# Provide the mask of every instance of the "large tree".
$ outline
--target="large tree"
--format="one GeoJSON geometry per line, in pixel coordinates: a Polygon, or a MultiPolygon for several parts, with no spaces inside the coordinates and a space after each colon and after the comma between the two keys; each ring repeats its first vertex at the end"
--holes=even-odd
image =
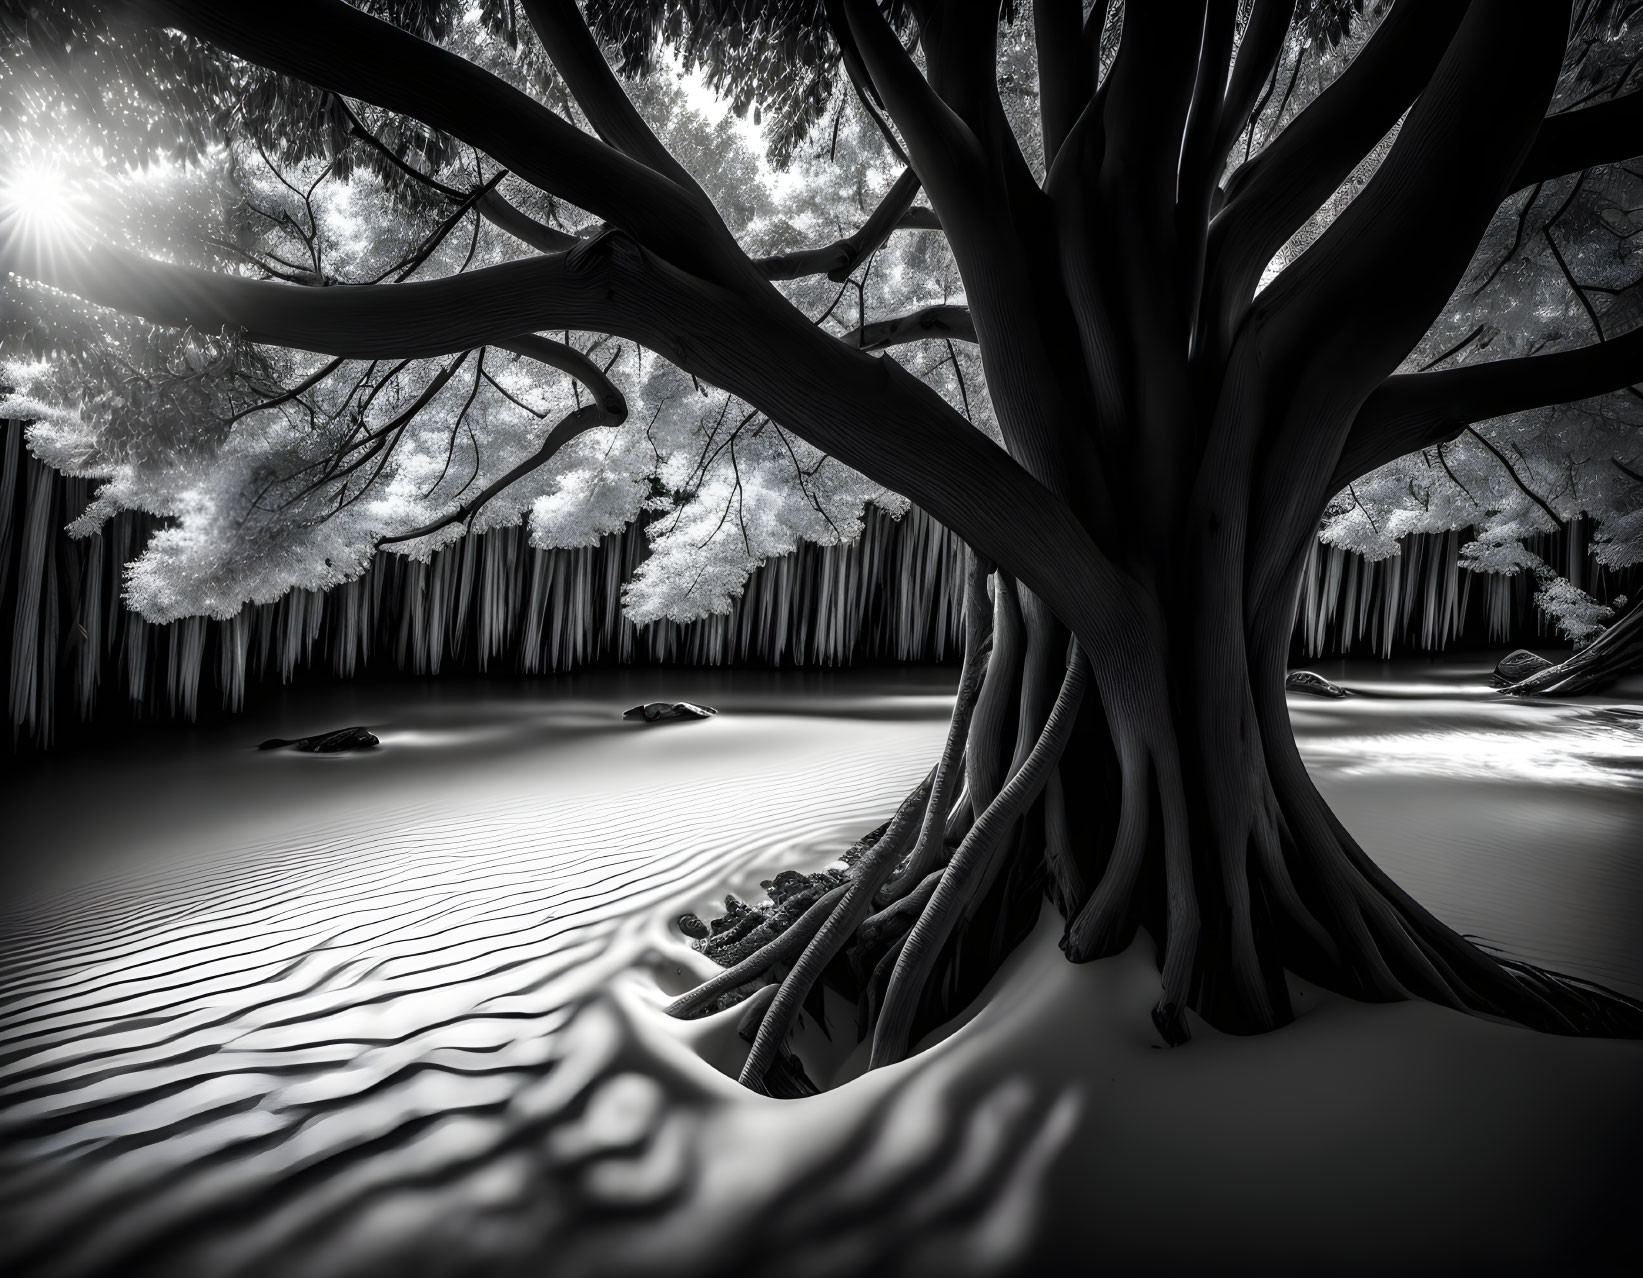
{"type": "MultiPolygon", "coordinates": [[[[542,334],[576,332],[629,341],[932,514],[972,547],[964,665],[948,741],[927,778],[832,882],[812,883],[777,912],[790,925],[677,1006],[681,1012],[781,974],[754,1006],[745,1083],[765,1087],[799,1011],[826,977],[860,996],[874,1066],[891,1062],[977,988],[1036,915],[1045,891],[1067,920],[1063,948],[1077,962],[1123,950],[1142,927],[1156,940],[1162,986],[1153,1019],[1167,1042],[1184,1040],[1188,1006],[1229,1031],[1261,1031],[1290,1019],[1287,971],[1367,999],[1417,996],[1561,1033],[1643,1033],[1643,1009],[1617,994],[1480,950],[1429,915],[1373,865],[1313,788],[1290,730],[1283,683],[1301,570],[1330,498],[1357,477],[1493,417],[1617,391],[1643,374],[1643,326],[1573,349],[1404,373],[1516,191],[1643,153],[1643,95],[1628,90],[1629,64],[1587,103],[1594,57],[1625,43],[1627,5],[1421,0],[1365,15],[1362,4],[1262,0],[1132,5],[1045,0],[1033,5],[794,0],[757,4],[541,0],[481,5],[467,21],[440,3],[220,5],[187,0],[50,5],[11,24],[57,56],[57,77],[127,76],[126,111],[163,72],[202,87],[196,116],[230,131],[276,128],[281,103],[338,151],[356,128],[404,166],[409,136],[489,158],[451,214],[477,209],[537,251],[436,278],[343,285],[318,259],[207,271],[81,236],[44,251],[9,240],[5,267],[122,314],[201,335],[197,365],[240,360],[239,343],[309,352],[354,365],[436,360],[407,412],[444,391],[464,353],[492,347],[572,373],[588,394],[484,488],[449,503],[439,525],[470,517],[580,433],[620,421],[628,405],[589,350],[542,334]],[[847,83],[905,167],[855,233],[809,251],[755,252],[624,92],[604,48],[628,75],[646,71],[664,43],[763,116],[779,152],[790,153],[847,83]],[[964,295],[846,330],[822,323],[777,282],[826,275],[841,283],[899,226],[939,227],[964,295]],[[933,336],[975,343],[998,438],[883,349],[933,336]],[[1025,131],[1000,96],[1017,46],[1034,55],[1039,120],[1025,131]],[[549,206],[587,215],[568,231],[495,194],[502,171],[549,206]],[[526,75],[487,70],[474,27],[517,41],[526,75]]],[[[400,417],[366,431],[365,452],[404,429],[400,417]]]]}

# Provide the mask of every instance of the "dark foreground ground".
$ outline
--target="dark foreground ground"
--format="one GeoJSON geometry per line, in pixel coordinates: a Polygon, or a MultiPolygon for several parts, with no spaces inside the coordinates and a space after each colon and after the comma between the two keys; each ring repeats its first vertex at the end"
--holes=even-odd
{"type": "MultiPolygon", "coordinates": [[[[725,1077],[738,1047],[727,1016],[680,1027],[655,1008],[704,969],[669,921],[785,868],[824,862],[890,809],[940,746],[951,672],[827,675],[641,671],[535,683],[388,686],[295,694],[251,720],[9,766],[0,971],[0,1267],[11,1273],[212,1275],[1223,1272],[1632,1272],[1643,1169],[1643,1045],[1558,1040],[1417,1005],[1367,1007],[1304,990],[1297,1024],[1261,1039],[1228,1039],[1199,1024],[1189,1047],[1163,1050],[1147,1018],[1156,980],[1143,950],[1077,969],[1061,960],[1048,918],[963,1025],[918,1058],[800,1103],[749,1097],[725,1077]],[[255,741],[354,723],[370,725],[384,745],[367,756],[257,755],[255,741]],[[648,728],[619,721],[622,708],[660,695],[716,703],[716,720],[648,728]]],[[[1571,704],[1505,703],[1488,696],[1477,665],[1318,666],[1361,693],[1348,702],[1291,701],[1304,752],[1339,813],[1382,864],[1445,920],[1527,957],[1643,994],[1643,689],[1571,704]]],[[[849,1016],[834,1015],[832,1043],[809,1030],[812,1073],[856,1072],[849,1016]]]]}

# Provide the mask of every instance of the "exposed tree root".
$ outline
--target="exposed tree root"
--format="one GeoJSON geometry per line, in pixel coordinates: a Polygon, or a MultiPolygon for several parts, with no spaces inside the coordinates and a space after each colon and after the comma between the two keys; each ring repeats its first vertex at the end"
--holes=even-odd
{"type": "Polygon", "coordinates": [[[768,909],[736,908],[700,946],[727,969],[668,1007],[685,1016],[745,999],[742,1031],[752,1044],[740,1081],[772,1095],[804,1095],[815,1086],[785,1045],[801,1009],[821,1019],[823,983],[857,1005],[857,1040],[870,1038],[869,1069],[900,1061],[923,1032],[955,1013],[995,970],[1046,893],[1068,921],[1061,945],[1071,961],[1085,961],[1121,951],[1143,927],[1157,940],[1161,992],[1151,1018],[1166,1044],[1187,1041],[1187,1007],[1228,1032],[1260,1032],[1292,1019],[1287,973],[1375,1002],[1414,997],[1556,1033],[1643,1037],[1643,1005],[1609,989],[1487,952],[1437,921],[1374,865],[1340,824],[1313,786],[1290,732],[1281,659],[1254,675],[1236,644],[1215,652],[1216,683],[1149,701],[1149,685],[1171,688],[1155,653],[1084,701],[1092,669],[1075,642],[1053,700],[1054,647],[1067,637],[1032,595],[1000,577],[988,597],[983,569],[972,560],[966,599],[967,641],[952,720],[939,759],[892,819],[847,853],[845,869],[777,877],[768,909]],[[1109,746],[1107,754],[1067,753],[1077,724],[1109,746]],[[1183,696],[1199,709],[1180,717],[1169,699],[1183,696]],[[1089,768],[1108,780],[1098,795],[1088,793],[1089,768]]]}
{"type": "Polygon", "coordinates": [[[1502,690],[1509,695],[1570,695],[1597,690],[1623,675],[1643,668],[1643,603],[1638,603],[1586,647],[1559,664],[1544,669],[1502,690]]]}
{"type": "MultiPolygon", "coordinates": [[[[945,745],[936,769],[933,789],[913,852],[904,865],[895,870],[880,894],[891,901],[924,879],[942,856],[956,789],[963,772],[963,762],[972,713],[986,671],[990,637],[979,626],[968,629],[955,704],[945,745]]],[[[986,610],[985,575],[973,552],[967,552],[967,616],[982,617],[986,610]]]]}
{"type": "Polygon", "coordinates": [[[887,832],[856,865],[853,880],[784,977],[759,1030],[739,1080],[747,1087],[761,1088],[765,1074],[813,986],[867,914],[874,895],[903,852],[928,802],[935,777],[933,772],[903,803],[887,832]]]}
{"type": "Polygon", "coordinates": [[[962,915],[988,885],[1000,838],[1039,792],[1067,742],[1088,680],[1088,668],[1075,642],[1062,688],[1046,726],[1022,767],[1013,774],[993,802],[988,805],[947,866],[926,907],[920,913],[897,960],[874,1035],[869,1069],[901,1060],[907,1050],[914,1012],[939,950],[962,915]]]}

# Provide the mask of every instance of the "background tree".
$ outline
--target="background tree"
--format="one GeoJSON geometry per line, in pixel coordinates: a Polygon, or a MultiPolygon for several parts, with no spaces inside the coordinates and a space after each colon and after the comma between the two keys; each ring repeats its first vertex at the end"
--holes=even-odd
{"type": "MultiPolygon", "coordinates": [[[[539,53],[501,5],[459,21],[442,5],[309,1],[270,12],[151,0],[57,6],[11,23],[58,60],[49,78],[142,103],[141,71],[196,93],[195,132],[258,137],[247,103],[286,103],[331,165],[355,128],[378,137],[383,194],[397,185],[408,138],[436,162],[448,144],[476,154],[473,180],[442,192],[537,251],[407,279],[420,246],[381,277],[329,277],[309,188],[291,180],[280,258],[202,270],[84,234],[7,244],[8,267],[93,303],[193,334],[182,358],[150,378],[183,395],[197,369],[254,379],[258,360],[285,359],[256,400],[217,405],[219,421],[307,385],[318,368],[423,361],[393,410],[322,397],[285,429],[259,409],[301,466],[338,467],[427,429],[394,511],[399,538],[435,538],[523,482],[572,438],[634,415],[599,359],[622,348],[543,336],[581,332],[636,345],[768,421],[931,512],[973,547],[966,654],[950,736],[930,776],[787,928],[677,1010],[784,971],[762,1002],[744,1082],[762,1087],[800,1008],[825,978],[857,994],[879,1066],[971,995],[1036,915],[1047,882],[1075,961],[1121,950],[1143,926],[1160,945],[1159,1032],[1180,1042],[1189,1005],[1228,1030],[1258,1031],[1290,1018],[1286,970],[1369,999],[1419,996],[1561,1032],[1639,1033],[1643,1010],[1614,993],[1483,952],[1427,914],[1369,861],[1312,787],[1290,731],[1282,681],[1304,556],[1332,496],[1362,475],[1492,417],[1606,394],[1637,378],[1643,328],[1620,328],[1578,348],[1399,373],[1452,301],[1512,193],[1641,151],[1636,92],[1579,106],[1593,49],[1628,39],[1626,5],[1422,2],[1362,16],[1361,5],[1215,2],[1186,7],[1039,2],[1027,23],[982,4],[642,4],[524,0],[539,53]],[[761,253],[735,209],[718,202],[612,75],[600,39],[637,75],[667,46],[769,120],[777,156],[792,153],[846,80],[905,167],[854,235],[806,252],[761,253]],[[902,221],[938,226],[964,294],[869,322],[839,333],[774,282],[849,272],[902,221]],[[466,388],[478,403],[482,349],[567,371],[580,387],[553,409],[497,376],[518,417],[495,401],[494,463],[476,443],[465,488],[434,464],[471,412],[451,398],[426,427],[417,409],[466,388]],[[998,439],[882,349],[931,335],[974,338],[998,439]],[[1030,43],[1039,88],[1037,128],[1011,121],[1001,89],[1030,43]],[[504,179],[535,189],[516,202],[496,191],[504,179]]],[[[268,169],[306,161],[298,144],[268,169]]]]}

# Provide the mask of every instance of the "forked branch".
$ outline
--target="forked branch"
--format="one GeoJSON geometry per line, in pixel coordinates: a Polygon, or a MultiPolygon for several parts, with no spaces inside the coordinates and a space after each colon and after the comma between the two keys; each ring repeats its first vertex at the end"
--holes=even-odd
{"type": "Polygon", "coordinates": [[[909,168],[903,172],[869,217],[854,234],[822,247],[755,259],[755,264],[767,279],[788,280],[823,274],[836,283],[843,283],[863,261],[885,243],[891,233],[899,229],[940,229],[929,209],[913,210],[912,203],[921,187],[916,172],[909,168]]]}

